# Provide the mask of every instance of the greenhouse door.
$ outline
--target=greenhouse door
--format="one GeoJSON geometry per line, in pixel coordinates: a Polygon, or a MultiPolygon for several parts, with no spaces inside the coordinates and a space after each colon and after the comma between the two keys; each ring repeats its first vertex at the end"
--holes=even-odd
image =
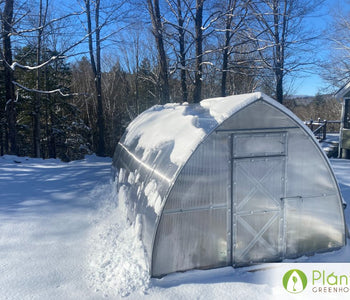
{"type": "Polygon", "coordinates": [[[244,265],[257,262],[281,260],[282,256],[284,240],[283,235],[283,204],[281,200],[285,194],[285,184],[286,142],[287,132],[262,132],[256,131],[249,133],[238,133],[232,135],[232,211],[231,219],[232,229],[232,264],[237,265],[244,265]]]}

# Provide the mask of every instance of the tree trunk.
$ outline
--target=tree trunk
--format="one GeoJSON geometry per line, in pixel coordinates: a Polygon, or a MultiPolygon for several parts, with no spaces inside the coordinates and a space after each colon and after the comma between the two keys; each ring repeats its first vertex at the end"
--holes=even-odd
{"type": "MultiPolygon", "coordinates": [[[[34,153],[34,157],[41,157],[41,144],[40,140],[41,136],[41,126],[40,122],[41,114],[41,94],[36,92],[34,103],[34,112],[33,116],[34,118],[33,139],[34,153]]],[[[47,13],[48,5],[48,0],[46,0],[46,4],[45,13],[43,13],[43,5],[42,0],[40,0],[39,7],[39,17],[38,30],[37,43],[36,62],[38,66],[41,64],[42,44],[43,30],[42,26],[44,25],[47,13]]],[[[41,90],[42,86],[41,70],[39,67],[36,72],[36,86],[37,90],[41,90]]]]}
{"type": "Polygon", "coordinates": [[[93,33],[92,28],[91,15],[90,4],[90,0],[85,0],[88,29],[89,39],[88,37],[90,60],[92,69],[94,76],[95,87],[97,106],[97,118],[98,138],[97,151],[96,151],[99,156],[105,156],[105,144],[104,137],[105,133],[104,128],[104,119],[103,110],[102,95],[101,72],[101,48],[99,16],[100,4],[100,0],[97,0],[95,5],[95,33],[96,55],[96,62],[93,47],[93,40],[92,35],[93,33]]]}
{"type": "MultiPolygon", "coordinates": [[[[284,47],[283,43],[283,39],[280,38],[280,30],[281,23],[280,25],[281,19],[279,5],[280,0],[274,0],[273,3],[274,26],[275,51],[274,64],[274,68],[276,84],[276,99],[279,103],[283,104],[283,80],[284,74],[283,65],[284,61],[283,52],[284,54],[283,47],[284,47]]],[[[284,34],[284,28],[285,20],[282,16],[283,27],[282,34],[284,34]]]]}
{"type": "Polygon", "coordinates": [[[101,50],[100,27],[99,20],[100,4],[100,0],[96,0],[95,22],[95,26],[96,30],[95,34],[96,38],[95,40],[96,46],[96,72],[95,76],[96,80],[95,80],[97,96],[97,125],[99,132],[98,146],[97,153],[100,156],[105,156],[105,141],[104,139],[105,135],[104,112],[103,106],[102,89],[101,66],[101,50]]]}
{"type": "Polygon", "coordinates": [[[136,44],[136,53],[135,57],[136,65],[135,84],[135,109],[136,115],[139,115],[140,113],[139,100],[139,37],[137,37],[136,44]]]}
{"type": "Polygon", "coordinates": [[[195,46],[196,50],[195,71],[195,83],[193,97],[193,102],[198,104],[201,100],[202,94],[202,75],[203,69],[202,65],[203,57],[203,52],[202,48],[203,44],[203,33],[202,28],[203,10],[203,6],[204,0],[196,0],[195,26],[195,46]]]}
{"type": "Polygon", "coordinates": [[[276,100],[280,103],[281,103],[282,105],[284,96],[283,89],[283,74],[280,74],[283,72],[278,72],[278,74],[276,74],[276,100]]]}
{"type": "Polygon", "coordinates": [[[182,15],[181,0],[177,0],[178,25],[179,41],[179,51],[181,68],[181,72],[180,76],[181,80],[182,98],[183,103],[188,101],[188,95],[186,79],[186,63],[185,42],[185,32],[183,27],[184,23],[184,20],[182,15]]]}
{"type": "Polygon", "coordinates": [[[231,37],[230,29],[231,29],[232,18],[231,5],[232,7],[231,1],[229,1],[228,8],[229,8],[228,12],[228,16],[226,18],[225,35],[225,39],[223,53],[222,75],[221,82],[221,96],[224,97],[226,96],[226,86],[227,80],[228,64],[229,52],[229,48],[231,37]]]}
{"type": "Polygon", "coordinates": [[[157,47],[160,67],[160,104],[164,104],[170,101],[169,93],[168,70],[165,48],[164,50],[163,31],[163,27],[162,25],[159,4],[159,0],[147,0],[148,7],[151,18],[153,30],[153,35],[154,35],[157,47]]]}
{"type": "Polygon", "coordinates": [[[2,20],[2,27],[3,49],[3,57],[5,81],[6,110],[6,114],[8,129],[8,138],[7,145],[5,145],[5,150],[9,144],[9,154],[17,154],[17,147],[16,138],[17,134],[16,127],[16,118],[15,95],[15,91],[13,82],[14,78],[13,71],[10,67],[12,63],[12,50],[10,33],[12,32],[13,12],[13,8],[14,0],[6,0],[2,20]]]}
{"type": "Polygon", "coordinates": [[[50,139],[49,156],[51,158],[56,158],[57,154],[56,147],[56,141],[55,136],[53,132],[53,129],[55,125],[55,119],[54,114],[52,109],[51,107],[50,112],[51,127],[50,130],[50,139]]]}
{"type": "Polygon", "coordinates": [[[226,87],[227,77],[228,59],[228,51],[225,47],[224,51],[223,56],[222,73],[221,84],[221,96],[224,97],[226,96],[226,87]]]}
{"type": "Polygon", "coordinates": [[[3,133],[3,128],[1,125],[0,130],[0,156],[3,156],[4,154],[4,148],[3,133]]]}

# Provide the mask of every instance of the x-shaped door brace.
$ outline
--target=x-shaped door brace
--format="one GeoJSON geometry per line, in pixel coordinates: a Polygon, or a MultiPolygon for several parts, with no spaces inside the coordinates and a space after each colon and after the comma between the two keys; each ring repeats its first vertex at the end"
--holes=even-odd
{"type": "Polygon", "coordinates": [[[244,219],[239,216],[237,216],[237,218],[244,228],[248,230],[254,237],[249,243],[242,253],[240,254],[238,258],[240,258],[246,255],[257,242],[259,242],[265,246],[267,250],[271,252],[272,255],[277,255],[276,251],[271,244],[268,243],[262,236],[279,216],[279,211],[275,211],[274,214],[266,224],[261,228],[259,232],[252,228],[249,223],[247,223],[244,219]]]}
{"type": "Polygon", "coordinates": [[[258,180],[250,175],[246,171],[243,167],[236,163],[236,166],[246,177],[249,180],[253,183],[254,187],[237,206],[237,210],[241,209],[251,198],[257,190],[259,190],[266,195],[269,199],[273,200],[279,208],[280,204],[275,198],[266,188],[261,182],[262,182],[269,176],[270,176],[277,166],[280,166],[281,162],[279,160],[278,163],[275,165],[270,166],[266,173],[261,179],[262,180],[258,180]]]}

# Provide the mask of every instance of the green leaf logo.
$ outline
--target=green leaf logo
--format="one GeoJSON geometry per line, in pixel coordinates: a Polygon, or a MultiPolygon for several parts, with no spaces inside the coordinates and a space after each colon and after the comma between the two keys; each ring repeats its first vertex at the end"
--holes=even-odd
{"type": "Polygon", "coordinates": [[[296,294],[301,292],[306,288],[307,284],[307,278],[304,272],[301,271],[297,269],[292,269],[285,273],[283,277],[283,285],[286,290],[287,291],[291,293],[296,294]]]}

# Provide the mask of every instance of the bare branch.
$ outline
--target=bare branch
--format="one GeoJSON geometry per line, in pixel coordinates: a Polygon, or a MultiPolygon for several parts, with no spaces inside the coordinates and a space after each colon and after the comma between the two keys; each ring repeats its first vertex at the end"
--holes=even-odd
{"type": "Polygon", "coordinates": [[[73,16],[77,16],[81,15],[86,12],[84,11],[80,11],[82,12],[72,13],[62,16],[62,17],[50,20],[50,21],[43,25],[38,27],[24,30],[18,30],[20,31],[14,30],[11,34],[10,32],[10,36],[16,36],[24,34],[38,31],[43,30],[47,27],[52,25],[52,24],[65,19],[73,16]]]}
{"type": "Polygon", "coordinates": [[[74,96],[85,95],[87,94],[75,93],[71,93],[67,94],[63,92],[62,93],[62,89],[57,89],[49,91],[34,89],[33,89],[26,87],[15,81],[12,81],[13,84],[18,87],[26,91],[31,92],[42,94],[55,94],[57,93],[64,97],[69,97],[74,96]]]}

